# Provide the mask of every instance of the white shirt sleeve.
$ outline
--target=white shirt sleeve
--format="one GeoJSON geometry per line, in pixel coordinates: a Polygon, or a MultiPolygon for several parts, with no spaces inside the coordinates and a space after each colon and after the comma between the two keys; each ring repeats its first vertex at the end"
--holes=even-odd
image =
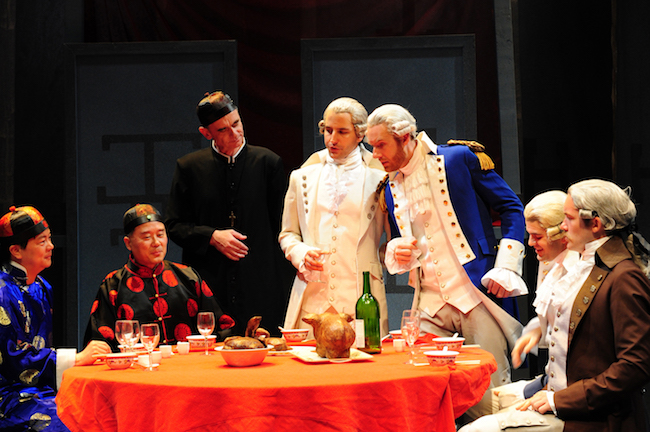
{"type": "Polygon", "coordinates": [[[77,350],[72,348],[60,348],[56,350],[57,355],[56,366],[56,376],[57,390],[60,388],[63,372],[67,369],[74,366],[77,352],[77,350]]]}

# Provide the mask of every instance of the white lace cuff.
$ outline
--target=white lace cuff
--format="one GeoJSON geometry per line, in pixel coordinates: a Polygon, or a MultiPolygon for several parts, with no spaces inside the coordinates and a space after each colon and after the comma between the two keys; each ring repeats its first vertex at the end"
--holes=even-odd
{"type": "Polygon", "coordinates": [[[420,266],[420,263],[418,259],[422,252],[418,249],[412,250],[411,260],[405,264],[398,263],[395,257],[395,252],[398,246],[404,246],[411,245],[415,237],[412,236],[408,237],[399,237],[392,240],[387,243],[385,258],[385,264],[387,269],[390,274],[402,274],[420,266]]]}
{"type": "Polygon", "coordinates": [[[484,275],[481,280],[482,285],[487,287],[490,280],[494,281],[500,285],[510,293],[510,296],[518,296],[528,294],[528,289],[525,282],[523,280],[516,272],[503,268],[493,268],[484,275]]]}

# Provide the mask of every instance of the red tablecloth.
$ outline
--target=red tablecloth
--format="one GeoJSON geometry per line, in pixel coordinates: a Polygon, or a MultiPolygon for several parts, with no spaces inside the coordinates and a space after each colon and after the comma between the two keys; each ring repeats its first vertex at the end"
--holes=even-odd
{"type": "Polygon", "coordinates": [[[496,369],[494,358],[487,352],[476,348],[462,349],[459,360],[479,359],[481,364],[438,367],[406,365],[407,353],[394,353],[391,343],[384,343],[384,353],[362,362],[310,364],[288,356],[268,356],[260,366],[237,368],[227,366],[218,352],[208,357],[196,352],[183,356],[177,354],[163,361],[157,372],[146,372],[137,367],[125,370],[112,370],[103,364],[69,369],[64,373],[61,387],[56,398],[60,418],[74,432],[106,432],[265,431],[291,430],[309,432],[326,431],[454,431],[454,419],[479,400],[489,385],[489,377],[496,369]]]}

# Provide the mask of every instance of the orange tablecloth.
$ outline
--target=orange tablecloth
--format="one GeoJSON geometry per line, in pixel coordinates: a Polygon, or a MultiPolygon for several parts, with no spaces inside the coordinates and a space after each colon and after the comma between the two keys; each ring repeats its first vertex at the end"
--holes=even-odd
{"type": "Polygon", "coordinates": [[[64,373],[61,387],[56,398],[60,418],[74,432],[108,432],[262,431],[294,430],[307,432],[326,431],[454,431],[454,419],[479,400],[489,385],[489,377],[496,369],[494,358],[487,352],[474,348],[463,349],[458,360],[481,359],[480,365],[458,365],[451,367],[412,366],[404,364],[408,353],[394,353],[391,343],[385,343],[383,353],[363,362],[309,364],[289,356],[267,356],[262,365],[246,368],[228,367],[218,352],[208,357],[196,352],[183,356],[177,354],[163,361],[157,372],[146,372],[137,367],[126,370],[111,370],[104,364],[69,369],[64,373]]]}

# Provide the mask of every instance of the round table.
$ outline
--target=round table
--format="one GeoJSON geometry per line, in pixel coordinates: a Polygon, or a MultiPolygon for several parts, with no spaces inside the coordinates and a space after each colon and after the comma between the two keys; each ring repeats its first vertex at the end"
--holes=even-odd
{"type": "Polygon", "coordinates": [[[194,351],[188,355],[175,355],[162,361],[158,371],[148,372],[136,366],[126,370],[111,370],[104,364],[66,369],[56,400],[60,418],[73,432],[112,431],[164,432],[205,431],[382,431],[454,431],[454,419],[479,400],[488,387],[491,375],[496,369],[496,363],[492,355],[478,348],[462,348],[458,361],[470,360],[476,364],[437,367],[406,365],[408,353],[395,353],[390,343],[384,343],[383,352],[367,361],[340,363],[306,363],[292,356],[268,355],[261,365],[243,368],[227,366],[218,351],[209,356],[194,351]]]}

